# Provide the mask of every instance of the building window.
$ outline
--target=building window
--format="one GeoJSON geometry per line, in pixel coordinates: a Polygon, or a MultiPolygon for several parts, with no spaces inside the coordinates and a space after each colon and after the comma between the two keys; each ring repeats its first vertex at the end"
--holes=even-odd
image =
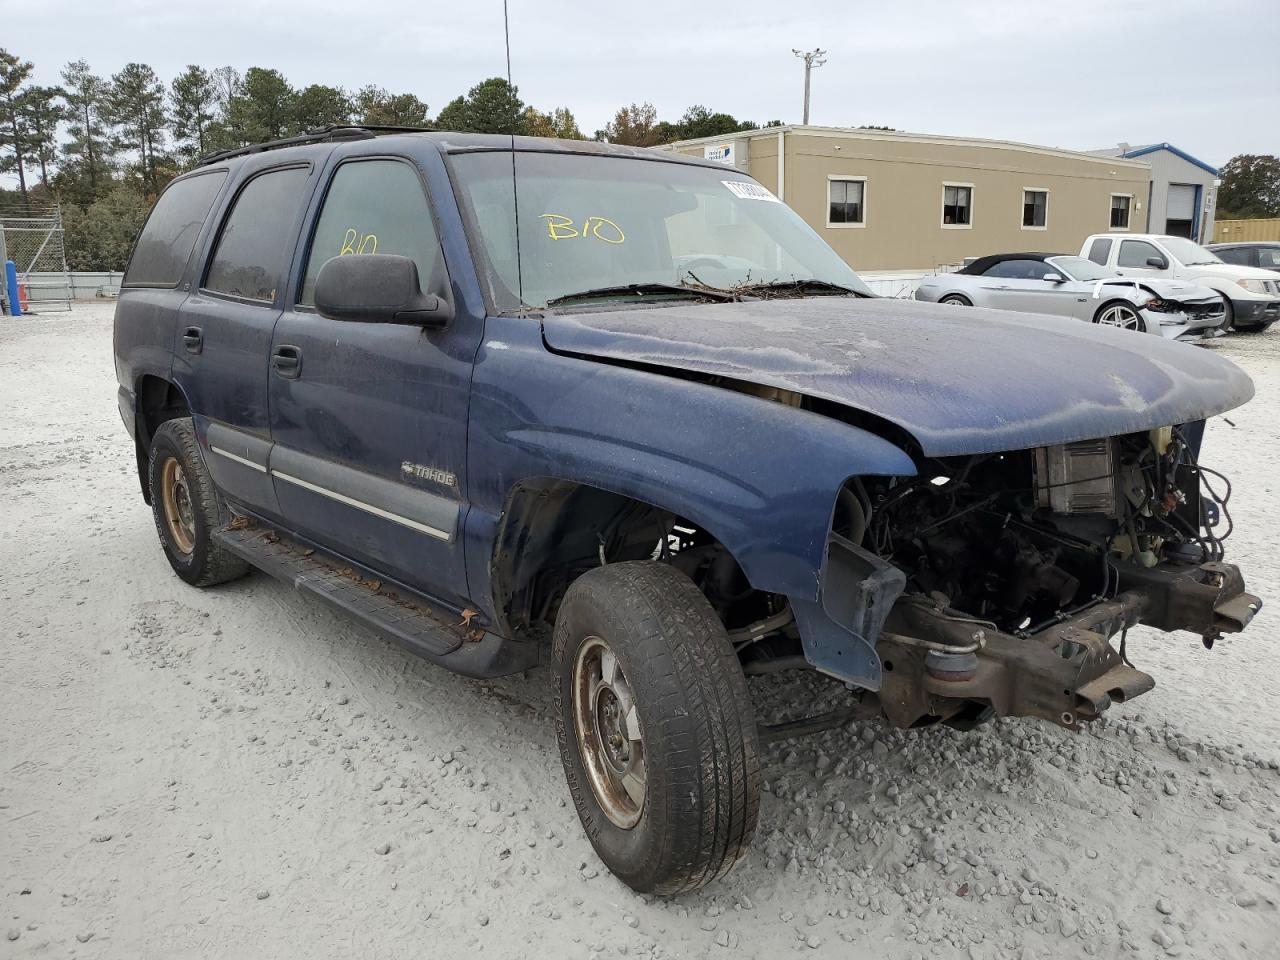
{"type": "Polygon", "coordinates": [[[1132,195],[1125,195],[1113,194],[1111,198],[1110,223],[1110,229],[1129,230],[1130,216],[1130,208],[1132,201],[1132,195]]]}
{"type": "Polygon", "coordinates": [[[1047,222],[1047,213],[1048,191],[1044,189],[1026,188],[1023,193],[1023,204],[1022,225],[1023,229],[1045,229],[1047,222]]]}
{"type": "Polygon", "coordinates": [[[972,201],[973,186],[969,184],[944,184],[943,197],[942,226],[947,227],[966,228],[971,226],[972,201]]]}
{"type": "Polygon", "coordinates": [[[828,180],[828,209],[827,226],[843,227],[848,226],[860,227],[865,225],[865,177],[853,177],[830,176],[828,180]]]}

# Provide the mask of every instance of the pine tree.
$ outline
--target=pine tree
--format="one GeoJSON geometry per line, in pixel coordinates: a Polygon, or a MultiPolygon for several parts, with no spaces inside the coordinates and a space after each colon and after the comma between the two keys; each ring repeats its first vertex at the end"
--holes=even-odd
{"type": "Polygon", "coordinates": [[[237,92],[228,101],[225,123],[232,139],[240,144],[250,144],[282,138],[294,132],[294,102],[297,95],[279,71],[251,66],[246,72],[237,92]]]}
{"type": "Polygon", "coordinates": [[[156,165],[157,152],[162,149],[166,119],[164,108],[165,86],[150,66],[135,62],[128,64],[114,76],[106,100],[109,118],[123,128],[122,145],[137,150],[143,182],[149,192],[158,193],[156,165]]]}
{"type": "Polygon", "coordinates": [[[33,70],[33,64],[20,58],[0,47],[0,148],[7,148],[13,155],[0,157],[0,170],[16,170],[20,191],[25,201],[28,196],[25,169],[28,141],[26,118],[22,106],[24,94],[22,87],[33,70]]]}
{"type": "Polygon", "coordinates": [[[68,141],[63,146],[63,156],[82,165],[84,174],[88,178],[89,190],[85,202],[91,202],[99,196],[100,183],[105,183],[114,155],[106,127],[106,102],[107,86],[102,79],[92,73],[86,60],[67,63],[62,72],[63,86],[63,98],[66,104],[68,141]]]}
{"type": "Polygon", "coordinates": [[[318,84],[312,84],[297,92],[293,102],[293,127],[296,132],[303,132],[338,125],[345,125],[351,123],[352,105],[351,98],[342,89],[318,84]]]}
{"type": "Polygon", "coordinates": [[[211,74],[198,65],[190,65],[171,82],[169,93],[172,132],[180,154],[188,158],[198,157],[208,152],[209,128],[215,122],[218,96],[217,82],[211,74]]]}

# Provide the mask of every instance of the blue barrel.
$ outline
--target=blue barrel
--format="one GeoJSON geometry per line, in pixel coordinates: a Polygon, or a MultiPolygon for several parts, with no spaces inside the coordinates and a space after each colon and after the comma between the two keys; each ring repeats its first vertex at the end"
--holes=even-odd
{"type": "Polygon", "coordinates": [[[11,259],[4,263],[5,277],[5,283],[10,314],[15,317],[22,315],[19,299],[16,265],[11,259]]]}

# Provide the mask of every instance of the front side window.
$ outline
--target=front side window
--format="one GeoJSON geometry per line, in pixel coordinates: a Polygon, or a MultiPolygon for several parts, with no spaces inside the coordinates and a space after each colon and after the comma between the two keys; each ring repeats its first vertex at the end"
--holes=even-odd
{"type": "Polygon", "coordinates": [[[175,180],[160,197],[147,220],[128,265],[122,286],[175,287],[180,282],[200,231],[226,178],[226,171],[213,171],[175,180]]]}
{"type": "Polygon", "coordinates": [[[409,164],[398,160],[378,159],[347,162],[338,168],[329,187],[313,236],[299,300],[300,304],[313,305],[316,278],[323,264],[337,256],[368,254],[390,254],[408,257],[417,264],[420,286],[425,291],[436,290],[444,273],[443,260],[429,205],[418,175],[409,164]]]}
{"type": "Polygon", "coordinates": [[[1087,257],[1095,263],[1102,265],[1107,264],[1111,248],[1113,241],[1108,238],[1096,238],[1091,245],[1087,257]]]}
{"type": "Polygon", "coordinates": [[[1045,228],[1047,221],[1047,210],[1048,192],[1043,190],[1024,189],[1022,227],[1027,228],[1045,228]]]}
{"type": "Polygon", "coordinates": [[[828,225],[864,225],[864,204],[865,180],[829,179],[828,184],[828,225]]]}
{"type": "Polygon", "coordinates": [[[1067,279],[1088,282],[1114,277],[1114,272],[1088,259],[1074,256],[1061,256],[1048,259],[1048,263],[1067,279]]]}
{"type": "Polygon", "coordinates": [[[950,226],[971,226],[972,187],[959,185],[946,185],[943,189],[943,225],[950,226]]]}
{"type": "Polygon", "coordinates": [[[1129,229],[1130,211],[1131,197],[1127,195],[1113,195],[1111,199],[1110,224],[1111,229],[1129,229]]]}
{"type": "Polygon", "coordinates": [[[305,185],[310,171],[304,167],[292,167],[263,173],[255,177],[241,190],[224,222],[203,286],[206,290],[252,301],[271,303],[275,301],[278,283],[286,270],[294,245],[297,217],[306,199],[305,185]]]}
{"type": "Polygon", "coordinates": [[[1280,268],[1280,248],[1265,247],[1257,249],[1258,261],[1258,266],[1263,268],[1276,270],[1280,268]]]}
{"type": "Polygon", "coordinates": [[[1054,268],[1042,261],[1023,259],[1001,261],[986,270],[984,276],[994,278],[1033,280],[1043,279],[1047,274],[1055,272],[1054,268]]]}
{"type": "Polygon", "coordinates": [[[750,286],[818,281],[871,295],[852,269],[793,211],[762,186],[731,169],[674,162],[578,154],[517,152],[514,165],[511,152],[457,153],[450,160],[459,199],[492,302],[501,313],[520,310],[520,293],[526,307],[540,308],[563,296],[640,284],[705,287],[728,291],[750,286]],[[517,243],[515,209],[519,212],[517,243]]]}
{"type": "Polygon", "coordinates": [[[1148,258],[1155,258],[1164,259],[1159,249],[1150,243],[1140,240],[1126,240],[1121,243],[1117,261],[1117,265],[1121,267],[1132,267],[1145,268],[1149,267],[1148,258]]]}

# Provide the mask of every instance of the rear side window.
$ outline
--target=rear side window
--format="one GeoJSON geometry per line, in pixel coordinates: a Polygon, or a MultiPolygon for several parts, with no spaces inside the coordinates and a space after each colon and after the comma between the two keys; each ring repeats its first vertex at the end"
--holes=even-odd
{"type": "Polygon", "coordinates": [[[1099,238],[1094,240],[1090,247],[1088,254],[1088,259],[1098,264],[1103,265],[1107,264],[1113,240],[1104,238],[1099,238]]]}
{"type": "Polygon", "coordinates": [[[294,167],[266,172],[255,177],[240,191],[224,223],[203,285],[206,290],[246,299],[268,303],[275,301],[277,286],[291,256],[297,216],[306,198],[304,187],[310,171],[305,167],[294,167]]]}
{"type": "Polygon", "coordinates": [[[226,171],[215,171],[174,181],[158,200],[145,225],[129,262],[123,282],[123,286],[175,288],[181,280],[197,238],[218,193],[226,178],[226,171]]]}
{"type": "Polygon", "coordinates": [[[337,169],[330,186],[315,230],[299,300],[299,304],[313,305],[316,278],[323,264],[337,256],[368,254],[390,254],[408,257],[416,262],[423,291],[437,289],[443,273],[442,255],[427,200],[417,173],[406,162],[379,159],[347,162],[337,169]]]}
{"type": "Polygon", "coordinates": [[[1249,252],[1248,248],[1231,248],[1227,249],[1218,249],[1213,251],[1220,259],[1227,263],[1239,265],[1250,265],[1249,260],[1249,252]]]}

